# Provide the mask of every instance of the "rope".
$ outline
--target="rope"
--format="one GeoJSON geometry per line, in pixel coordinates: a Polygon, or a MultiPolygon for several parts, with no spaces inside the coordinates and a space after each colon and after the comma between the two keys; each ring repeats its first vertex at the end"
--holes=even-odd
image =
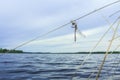
{"type": "Polygon", "coordinates": [[[102,69],[104,65],[104,63],[107,57],[109,51],[111,47],[115,36],[118,29],[119,25],[120,22],[119,22],[115,30],[111,41],[110,42],[110,43],[106,52],[104,58],[100,67],[98,73],[96,77],[96,80],[98,80],[102,69]]]}
{"type": "MultiPolygon", "coordinates": [[[[112,53],[117,50],[120,46],[119,44],[110,54],[114,54],[112,53]]],[[[92,72],[87,79],[88,80],[90,80],[91,76],[96,72],[92,72]]],[[[108,70],[112,70],[113,66],[112,67],[108,70]]],[[[95,69],[98,70],[98,67],[95,69]]],[[[114,59],[117,59],[118,55],[117,57],[114,59]]],[[[114,61],[115,63],[115,60],[114,61]]]]}
{"type": "Polygon", "coordinates": [[[118,36],[113,39],[117,39],[120,38],[120,36],[118,36]]]}
{"type": "MultiPolygon", "coordinates": [[[[110,25],[110,21],[103,15],[101,14],[105,21],[110,25]]],[[[119,49],[119,46],[117,46],[111,53],[110,55],[114,53],[113,52],[117,50],[118,47],[119,49]]],[[[115,31],[114,27],[112,27],[113,33],[115,31]]],[[[116,35],[119,35],[117,32],[116,35]]],[[[108,74],[109,74],[109,72],[105,73],[108,74]]],[[[110,70],[112,70],[111,68],[110,70]]],[[[117,38],[118,38],[118,37],[117,36],[117,38]]],[[[109,41],[110,41],[110,40],[109,39],[109,41]]]]}
{"type": "MultiPolygon", "coordinates": [[[[113,54],[114,50],[115,52],[119,47],[120,49],[120,45],[118,45],[113,51],[111,54],[113,54]]],[[[120,54],[118,54],[117,57],[115,57],[114,62],[115,63],[116,59],[118,59],[118,58],[120,54]]],[[[111,70],[112,71],[114,66],[113,66],[108,70],[110,71],[111,70]]],[[[112,64],[114,65],[116,64],[114,64],[112,64]]],[[[119,65],[119,64],[118,63],[118,65],[119,65]]],[[[114,70],[114,72],[115,72],[115,71],[114,70]]],[[[112,76],[113,78],[113,75],[112,76]]],[[[109,80],[109,79],[108,78],[108,80],[109,80]]]]}
{"type": "MultiPolygon", "coordinates": [[[[119,19],[118,17],[115,21],[114,23],[113,21],[113,23],[103,35],[96,44],[89,52],[89,53],[84,59],[80,65],[77,69],[78,71],[82,66],[92,53],[94,49],[98,46],[103,39],[113,26],[117,21],[119,19]]],[[[73,77],[72,75],[72,80],[73,80],[74,75],[73,77]]],[[[75,73],[76,73],[76,72],[75,71],[75,73]]]]}
{"type": "Polygon", "coordinates": [[[117,11],[109,16],[110,17],[111,17],[120,12],[120,10],[118,11],[117,11]]]}
{"type": "MultiPolygon", "coordinates": [[[[113,29],[113,26],[117,21],[119,18],[116,20],[115,21],[111,26],[105,33],[102,37],[98,42],[98,45],[100,41],[101,42],[104,37],[108,32],[112,27],[113,29]]],[[[110,25],[110,24],[109,20],[105,18],[106,17],[102,15],[102,16],[109,25],[110,25]]],[[[88,78],[88,80],[90,79],[90,78],[94,73],[95,72],[91,73],[91,74],[88,78]]],[[[94,47],[93,50],[95,49],[94,47]]]]}
{"type": "MultiPolygon", "coordinates": [[[[110,25],[111,25],[109,21],[105,16],[101,14],[104,20],[110,25]]],[[[88,78],[88,80],[90,79],[90,77],[96,72],[92,72],[88,78]]],[[[112,26],[115,24],[119,18],[118,16],[118,19],[114,22],[112,26]]],[[[114,28],[112,27],[110,29],[112,28],[114,32],[114,28]]],[[[106,32],[106,34],[107,34],[107,33],[106,32]]],[[[97,69],[96,68],[96,70],[97,70],[97,69]]]]}
{"type": "Polygon", "coordinates": [[[61,26],[50,31],[46,33],[35,38],[22,44],[14,48],[13,50],[23,46],[31,42],[36,40],[49,34],[50,33],[54,32],[55,31],[64,27],[70,23],[66,23],[68,24],[65,24],[61,26]]]}
{"type": "Polygon", "coordinates": [[[116,1],[112,3],[106,5],[102,7],[91,12],[78,18],[74,20],[78,20],[85,17],[98,11],[105,8],[117,3],[120,2],[120,0],[116,1]]]}
{"type": "MultiPolygon", "coordinates": [[[[71,22],[69,22],[61,26],[50,31],[44,34],[33,39],[24,43],[21,43],[23,44],[16,46],[18,47],[13,48],[13,50],[14,50],[27,44],[38,39],[47,35],[50,33],[54,32],[55,31],[68,25],[69,24],[71,24],[71,22]]],[[[120,2],[120,0],[118,0],[114,2],[106,5],[93,11],[86,14],[74,20],[75,21],[76,21],[83,18],[96,12],[110,6],[119,2],[120,2]]]]}

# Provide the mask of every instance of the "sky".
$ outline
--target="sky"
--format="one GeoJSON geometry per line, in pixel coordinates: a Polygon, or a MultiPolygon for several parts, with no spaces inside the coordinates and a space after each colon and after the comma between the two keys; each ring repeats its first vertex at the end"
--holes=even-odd
{"type": "MultiPolygon", "coordinates": [[[[118,0],[67,0],[0,0],[0,48],[4,48],[13,49],[23,43],[35,38],[36,37],[48,32],[49,31],[60,26],[65,24],[81,16],[101,7],[105,5],[113,2],[118,0]]],[[[120,10],[120,2],[118,3],[106,8],[99,11],[84,18],[77,21],[78,28],[86,37],[81,36],[78,32],[77,35],[77,42],[74,42],[74,29],[72,28],[72,24],[70,24],[61,29],[58,30],[48,35],[43,37],[23,46],[18,48],[19,49],[24,51],[39,52],[72,52],[89,51],[92,49],[103,34],[117,18],[120,14],[120,12],[119,12],[111,17],[109,16],[116,12],[120,10]]],[[[106,51],[107,48],[109,44],[109,40],[111,39],[113,33],[112,29],[105,37],[104,39],[94,51],[106,51]]],[[[116,39],[113,44],[111,50],[112,50],[116,49],[114,48],[119,45],[119,39],[116,39]]],[[[119,32],[117,34],[119,37],[119,32]]]]}

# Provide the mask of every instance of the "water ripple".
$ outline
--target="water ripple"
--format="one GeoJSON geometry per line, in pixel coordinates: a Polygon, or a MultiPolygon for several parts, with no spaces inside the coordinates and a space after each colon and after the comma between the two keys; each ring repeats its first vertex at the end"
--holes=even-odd
{"type": "MultiPolygon", "coordinates": [[[[86,55],[78,54],[58,54],[54,55],[50,54],[31,54],[33,55],[25,54],[7,54],[3,56],[0,56],[0,80],[71,80],[71,76],[72,77],[76,78],[73,80],[87,80],[87,79],[91,74],[90,80],[95,80],[96,75],[98,72],[98,65],[100,65],[102,60],[103,55],[99,55],[99,59],[95,57],[98,57],[98,55],[96,55],[90,56],[95,58],[91,58],[83,64],[83,66],[79,68],[83,60],[83,57],[86,55]]],[[[120,69],[119,60],[114,62],[114,59],[115,55],[117,57],[115,54],[114,57],[109,59],[109,57],[107,61],[106,61],[101,73],[100,78],[100,80],[120,80],[120,69]]]]}

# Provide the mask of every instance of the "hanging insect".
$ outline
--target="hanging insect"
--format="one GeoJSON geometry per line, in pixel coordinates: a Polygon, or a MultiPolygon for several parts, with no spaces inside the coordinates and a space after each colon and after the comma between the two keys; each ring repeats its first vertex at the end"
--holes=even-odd
{"type": "Polygon", "coordinates": [[[77,23],[75,21],[71,21],[72,25],[72,28],[74,28],[74,41],[76,42],[77,37],[76,32],[77,34],[77,28],[78,30],[77,23]]]}
{"type": "Polygon", "coordinates": [[[78,28],[77,23],[75,21],[71,21],[72,25],[72,28],[74,28],[74,40],[76,43],[77,37],[77,31],[81,36],[86,37],[78,28]]]}

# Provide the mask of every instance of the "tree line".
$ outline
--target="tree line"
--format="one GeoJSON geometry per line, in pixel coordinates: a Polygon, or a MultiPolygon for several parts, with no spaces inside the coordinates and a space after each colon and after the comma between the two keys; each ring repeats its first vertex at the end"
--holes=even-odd
{"type": "Polygon", "coordinates": [[[23,51],[21,50],[13,50],[0,48],[0,53],[23,53],[23,51]]]}

